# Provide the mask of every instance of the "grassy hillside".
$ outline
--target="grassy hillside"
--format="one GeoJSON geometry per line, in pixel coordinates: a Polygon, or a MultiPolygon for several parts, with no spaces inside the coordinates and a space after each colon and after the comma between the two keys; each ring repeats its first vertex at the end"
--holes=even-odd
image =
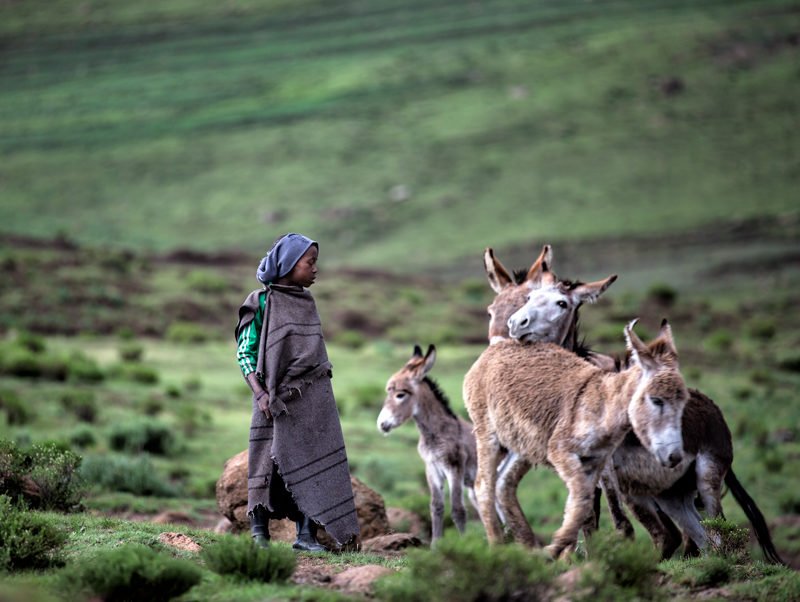
{"type": "Polygon", "coordinates": [[[800,173],[800,148],[794,135],[800,113],[800,78],[797,71],[799,16],[791,1],[668,2],[536,2],[501,0],[465,5],[459,2],[209,2],[174,0],[141,6],[120,2],[7,2],[0,7],[0,221],[3,231],[43,236],[62,235],[81,242],[160,250],[175,248],[259,250],[287,229],[306,231],[323,241],[325,257],[335,263],[412,270],[423,264],[445,264],[490,244],[675,233],[698,226],[795,210],[800,173]]]}

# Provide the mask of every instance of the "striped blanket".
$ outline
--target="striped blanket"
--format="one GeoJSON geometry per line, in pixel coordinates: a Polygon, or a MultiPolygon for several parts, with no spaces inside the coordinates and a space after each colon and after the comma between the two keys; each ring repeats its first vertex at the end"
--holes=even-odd
{"type": "MultiPolygon", "coordinates": [[[[273,417],[270,421],[254,402],[250,434],[248,474],[248,512],[261,503],[276,515],[282,512],[273,502],[281,499],[281,491],[270,491],[274,464],[299,510],[321,525],[342,546],[358,537],[359,529],[342,431],[331,384],[331,365],[327,356],[319,318],[313,298],[306,288],[270,285],[267,296],[256,371],[270,396],[269,408],[273,417]]],[[[246,307],[258,309],[257,290],[242,305],[237,333],[252,319],[253,311],[243,311],[246,307]]]]}

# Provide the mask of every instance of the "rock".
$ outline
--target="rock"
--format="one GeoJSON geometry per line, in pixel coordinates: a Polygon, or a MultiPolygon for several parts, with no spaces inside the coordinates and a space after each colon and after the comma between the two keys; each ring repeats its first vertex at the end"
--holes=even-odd
{"type": "Polygon", "coordinates": [[[159,535],[158,540],[165,545],[181,550],[192,552],[201,552],[201,547],[196,542],[189,537],[183,534],[171,532],[164,532],[159,535]]]}
{"type": "Polygon", "coordinates": [[[362,551],[367,552],[373,552],[396,551],[405,549],[411,547],[418,547],[422,546],[422,541],[417,537],[409,533],[395,533],[393,534],[379,536],[363,541],[362,546],[362,551]]]}
{"type": "Polygon", "coordinates": [[[158,524],[177,524],[191,526],[195,525],[196,521],[185,512],[170,510],[162,512],[151,519],[151,522],[158,524]]]}
{"type": "MultiPolygon", "coordinates": [[[[232,523],[232,532],[237,533],[249,530],[249,519],[247,515],[247,470],[248,452],[246,450],[234,456],[225,463],[222,474],[216,484],[216,493],[217,503],[220,513],[232,523]]],[[[379,494],[351,475],[351,483],[355,498],[355,503],[360,529],[360,537],[362,541],[390,533],[390,528],[383,499],[379,494]]],[[[273,539],[284,541],[294,541],[296,532],[294,523],[290,521],[270,521],[270,529],[273,539]]],[[[321,530],[318,539],[323,543],[330,546],[334,542],[321,530]]]]}
{"type": "Polygon", "coordinates": [[[410,533],[420,538],[429,539],[430,529],[426,524],[425,520],[416,513],[403,508],[390,507],[386,509],[387,517],[391,530],[395,532],[410,533]]]}
{"type": "Polygon", "coordinates": [[[213,530],[216,533],[220,534],[224,534],[231,533],[233,526],[230,520],[223,516],[216,525],[213,530]]]}
{"type": "Polygon", "coordinates": [[[332,586],[350,593],[354,593],[367,594],[371,592],[374,582],[378,579],[394,572],[390,569],[386,567],[378,565],[363,565],[349,568],[333,577],[332,582],[332,586]]]}

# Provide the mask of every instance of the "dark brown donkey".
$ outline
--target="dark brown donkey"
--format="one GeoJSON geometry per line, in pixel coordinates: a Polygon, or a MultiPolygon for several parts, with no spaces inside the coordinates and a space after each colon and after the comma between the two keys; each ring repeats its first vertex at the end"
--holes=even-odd
{"type": "MultiPolygon", "coordinates": [[[[720,410],[713,401],[697,390],[690,389],[690,398],[683,413],[682,428],[685,456],[680,464],[671,468],[660,465],[642,445],[634,433],[630,433],[613,455],[613,476],[626,503],[651,535],[665,557],[670,557],[680,544],[681,538],[672,521],[679,525],[684,534],[685,552],[692,553],[707,544],[707,535],[695,506],[695,498],[699,495],[708,516],[721,516],[721,484],[723,480],[750,520],[767,561],[783,563],[773,544],[764,518],[757,506],[738,480],[731,467],[733,456],[731,434],[720,410]]],[[[607,368],[622,363],[608,356],[587,353],[578,344],[578,309],[584,300],[576,292],[580,285],[568,285],[551,274],[543,277],[545,281],[555,283],[530,291],[526,304],[508,319],[509,334],[514,338],[525,341],[536,341],[548,329],[564,332],[564,346],[582,354],[593,363],[607,368]]],[[[616,527],[630,534],[632,527],[613,497],[609,495],[609,504],[616,527]]],[[[547,274],[550,266],[544,266],[543,273],[547,274]]]]}

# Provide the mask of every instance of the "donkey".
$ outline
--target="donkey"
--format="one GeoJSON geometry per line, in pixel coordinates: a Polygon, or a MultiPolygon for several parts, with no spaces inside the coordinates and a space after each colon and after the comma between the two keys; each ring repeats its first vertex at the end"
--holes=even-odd
{"type": "MultiPolygon", "coordinates": [[[[681,527],[684,535],[684,553],[690,554],[707,545],[707,535],[694,503],[698,493],[708,515],[721,516],[721,485],[723,479],[751,522],[766,559],[771,562],[785,564],[776,551],[763,516],[732,470],[733,451],[730,431],[720,410],[713,401],[695,389],[689,389],[689,398],[683,414],[681,430],[684,444],[684,460],[673,468],[662,467],[644,448],[634,433],[629,433],[622,444],[613,454],[613,475],[626,503],[647,530],[665,558],[670,557],[681,543],[681,537],[665,513],[681,527]]],[[[587,352],[583,346],[576,346],[577,336],[578,310],[584,299],[571,288],[560,282],[530,292],[527,303],[508,319],[509,334],[520,341],[536,341],[545,328],[556,326],[570,342],[564,346],[585,356],[588,360],[606,369],[619,369],[621,361],[610,357],[587,352]]],[[[632,535],[632,526],[614,497],[609,495],[608,502],[616,527],[632,535]]],[[[549,281],[555,281],[555,277],[545,277],[549,281]]]]}
{"type": "Polygon", "coordinates": [[[476,445],[471,424],[455,415],[447,399],[434,381],[427,376],[435,362],[436,356],[435,346],[430,345],[424,357],[420,346],[415,346],[414,353],[402,369],[391,376],[386,385],[387,395],[377,421],[378,429],[386,434],[413,417],[420,434],[418,451],[424,462],[427,482],[431,493],[432,544],[443,535],[444,501],[444,480],[448,482],[450,493],[451,512],[454,523],[460,532],[464,531],[466,520],[466,512],[463,501],[463,491],[465,488],[474,507],[478,508],[474,487],[477,466],[476,445]]]}
{"type": "Polygon", "coordinates": [[[516,452],[531,464],[546,463],[554,468],[569,490],[562,526],[556,532],[547,550],[554,558],[565,556],[574,549],[580,529],[593,522],[594,493],[607,460],[632,428],[646,448],[665,466],[676,466],[683,457],[680,423],[688,393],[678,366],[678,359],[669,325],[664,320],[658,337],[646,346],[633,331],[635,319],[623,330],[635,365],[624,372],[608,373],[551,342],[520,345],[515,342],[502,342],[487,348],[469,370],[464,380],[465,403],[474,424],[478,455],[477,492],[481,516],[491,544],[501,542],[500,524],[490,510],[494,507],[498,460],[503,447],[516,452]]]}
{"type": "MultiPolygon", "coordinates": [[[[492,248],[484,249],[484,265],[489,284],[497,295],[487,309],[490,318],[489,331],[490,345],[510,340],[508,325],[509,318],[526,302],[531,291],[547,286],[560,285],[573,288],[576,298],[593,303],[616,281],[616,274],[595,282],[574,284],[567,281],[559,281],[553,272],[547,268],[552,261],[552,249],[550,245],[544,245],[538,257],[527,271],[514,271],[512,275],[495,256],[492,248]]],[[[531,464],[512,450],[508,450],[506,458],[501,462],[498,470],[497,489],[498,513],[517,541],[530,547],[541,547],[542,543],[532,530],[520,506],[517,494],[519,482],[531,468],[531,464]]],[[[569,324],[555,321],[548,325],[541,325],[536,334],[537,340],[554,342],[567,346],[577,346],[577,340],[569,330],[569,324]]],[[[613,481],[605,473],[601,480],[607,499],[616,499],[617,495],[613,481]]],[[[599,518],[599,490],[595,498],[595,515],[599,518]]],[[[594,525],[588,525],[585,529],[588,535],[597,525],[597,519],[594,525]]]]}

